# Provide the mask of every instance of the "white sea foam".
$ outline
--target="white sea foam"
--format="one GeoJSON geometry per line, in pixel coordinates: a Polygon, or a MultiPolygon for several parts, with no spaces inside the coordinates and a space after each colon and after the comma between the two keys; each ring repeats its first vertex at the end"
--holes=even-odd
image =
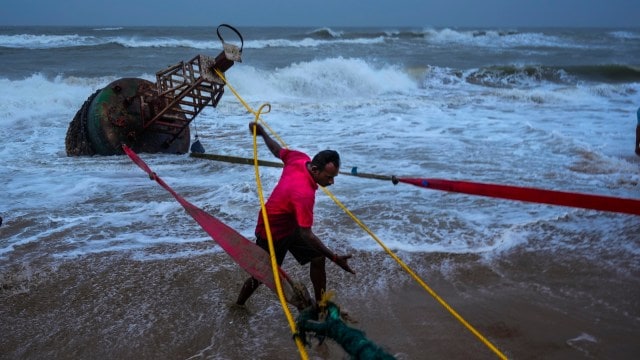
{"type": "MultiPolygon", "coordinates": [[[[47,34],[24,34],[0,35],[0,47],[35,49],[43,49],[82,46],[95,46],[111,43],[133,48],[174,47],[187,47],[197,49],[209,49],[217,47],[217,39],[213,38],[209,40],[197,40],[168,35],[164,37],[152,36],[144,36],[119,34],[114,36],[106,36],[82,35],[75,33],[57,35],[47,34]]],[[[471,46],[505,48],[516,46],[583,48],[585,46],[559,37],[538,32],[525,32],[514,30],[459,30],[448,28],[439,29],[427,28],[421,31],[412,32],[414,36],[422,35],[427,42],[436,43],[460,44],[471,46]]],[[[345,32],[326,28],[313,31],[310,35],[324,33],[328,34],[327,38],[306,37],[299,39],[278,38],[268,39],[247,39],[244,43],[244,47],[248,49],[255,49],[287,47],[295,48],[318,47],[333,45],[371,45],[384,43],[387,39],[394,39],[405,32],[397,31],[387,31],[385,35],[371,36],[364,34],[360,37],[345,37],[345,32]]],[[[637,39],[639,34],[628,31],[616,31],[610,33],[613,38],[620,39],[637,39]]],[[[117,27],[93,29],[96,31],[108,33],[115,33],[125,29],[117,27]]]]}
{"type": "MultiPolygon", "coordinates": [[[[113,44],[131,48],[176,48],[210,49],[218,47],[218,39],[213,38],[205,40],[198,40],[167,36],[168,37],[148,37],[120,35],[116,36],[99,37],[88,35],[70,34],[58,35],[24,34],[15,35],[0,35],[0,47],[23,49],[46,49],[113,44]]],[[[365,45],[378,44],[384,42],[384,37],[345,39],[336,35],[336,39],[316,39],[309,37],[295,40],[287,39],[246,40],[243,47],[249,49],[278,48],[299,48],[320,47],[335,44],[352,44],[365,45]]],[[[108,31],[120,30],[115,28],[108,31]]],[[[102,31],[107,30],[101,29],[96,29],[102,31]]]]}
{"type": "MultiPolygon", "coordinates": [[[[638,180],[638,158],[631,156],[639,87],[635,83],[566,85],[527,80],[508,88],[492,88],[471,84],[455,70],[431,65],[418,71],[363,58],[329,57],[298,61],[272,71],[247,64],[238,64],[228,71],[227,79],[253,108],[270,101],[273,111],[262,116],[290,146],[312,153],[328,147],[340,150],[346,170],[357,165],[360,172],[390,175],[460,179],[637,198],[638,180]]],[[[87,252],[132,250],[142,256],[148,250],[166,243],[178,245],[210,241],[173,198],[124,157],[65,157],[64,138],[70,121],[89,95],[116,79],[112,77],[46,76],[36,73],[19,81],[0,78],[0,136],[3,140],[0,153],[4,161],[1,170],[5,197],[0,204],[0,216],[4,216],[3,235],[0,257],[28,244],[55,240],[59,257],[87,252]],[[29,221],[15,231],[16,216],[29,221]]],[[[616,242],[616,231],[634,226],[611,214],[592,220],[590,213],[577,210],[438,192],[400,184],[341,176],[331,189],[391,248],[404,251],[464,252],[487,253],[507,251],[527,244],[531,234],[550,224],[562,229],[570,240],[580,236],[582,231],[600,234],[605,242],[616,242]],[[574,214],[566,227],[560,225],[568,214],[574,214]]],[[[168,183],[188,199],[248,237],[253,236],[258,204],[252,167],[217,163],[180,156],[142,154],[143,159],[168,183]]],[[[195,122],[206,151],[250,158],[253,149],[246,124],[253,119],[228,91],[217,108],[203,111],[195,122]]],[[[378,245],[345,217],[324,195],[318,194],[318,232],[335,244],[366,250],[378,249],[378,245]],[[337,235],[323,229],[334,227],[336,216],[341,224],[337,235]]],[[[279,169],[260,169],[267,194],[278,179],[279,169]]],[[[471,34],[441,30],[432,36],[473,39],[471,34]]],[[[586,250],[569,242],[554,242],[558,249],[586,250]]],[[[261,145],[259,157],[273,160],[261,145]]],[[[637,245],[627,245],[631,250],[637,257],[637,245]]],[[[132,47],[144,44],[132,38],[132,47]]],[[[153,80],[153,75],[140,74],[144,79],[153,80]]]]}
{"type": "Polygon", "coordinates": [[[38,49],[58,48],[62,47],[83,46],[92,46],[102,43],[103,41],[92,36],[86,36],[75,34],[54,35],[34,34],[19,34],[15,35],[0,35],[0,47],[15,48],[38,49]]]}
{"type": "Polygon", "coordinates": [[[550,47],[567,47],[584,48],[583,44],[570,43],[559,37],[537,32],[522,32],[514,30],[498,31],[500,30],[455,30],[450,28],[438,29],[429,28],[424,30],[425,38],[426,42],[431,42],[439,44],[445,43],[452,44],[461,44],[469,46],[487,47],[494,48],[509,48],[515,46],[550,47]]]}
{"type": "Polygon", "coordinates": [[[99,31],[117,31],[122,30],[125,28],[123,27],[104,27],[100,28],[95,28],[92,30],[99,31]]]}
{"type": "Polygon", "coordinates": [[[416,84],[402,70],[392,67],[378,68],[360,59],[331,58],[326,59],[294,64],[286,68],[278,69],[274,72],[261,71],[250,67],[229,74],[229,81],[236,85],[243,95],[252,98],[269,94],[269,98],[277,100],[281,98],[318,99],[329,99],[370,98],[387,93],[402,92],[407,93],[416,89],[416,84]]]}
{"type": "Polygon", "coordinates": [[[614,31],[610,33],[611,36],[618,39],[640,39],[640,33],[631,31],[614,31]]]}

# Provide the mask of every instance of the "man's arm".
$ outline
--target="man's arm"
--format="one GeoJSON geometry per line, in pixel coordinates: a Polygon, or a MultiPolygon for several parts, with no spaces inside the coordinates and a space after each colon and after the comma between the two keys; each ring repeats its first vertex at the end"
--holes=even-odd
{"type": "Polygon", "coordinates": [[[269,150],[273,153],[275,157],[280,158],[280,152],[282,148],[279,143],[272,139],[264,129],[261,125],[255,122],[252,122],[248,125],[252,135],[254,130],[254,127],[256,127],[256,134],[262,137],[269,150]]]}
{"type": "Polygon", "coordinates": [[[313,247],[315,248],[327,258],[335,263],[339,266],[344,270],[349,272],[355,275],[355,271],[352,270],[348,264],[347,260],[353,256],[351,254],[340,256],[336,254],[326,247],[322,241],[312,232],[310,228],[302,228],[301,226],[300,231],[301,237],[306,241],[313,247]]]}

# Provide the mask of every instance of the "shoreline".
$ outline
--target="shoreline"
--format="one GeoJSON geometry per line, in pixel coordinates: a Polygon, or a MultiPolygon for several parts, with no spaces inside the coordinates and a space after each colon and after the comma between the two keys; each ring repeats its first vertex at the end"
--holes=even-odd
{"type": "MultiPolygon", "coordinates": [[[[185,359],[300,358],[276,295],[262,286],[248,302],[245,311],[230,307],[247,275],[225,253],[219,253],[183,258],[145,261],[133,260],[123,253],[101,253],[62,262],[49,269],[32,270],[32,275],[11,281],[7,273],[20,271],[18,264],[3,268],[0,313],[4,335],[0,343],[5,358],[85,359],[92,358],[185,359]]],[[[592,315],[579,304],[567,304],[561,299],[548,299],[534,288],[513,287],[487,269],[475,266],[473,272],[455,276],[461,281],[453,283],[434,268],[445,262],[472,263],[474,255],[410,254],[407,264],[424,275],[425,282],[468,322],[509,358],[530,359],[602,358],[633,359],[640,353],[634,332],[634,322],[598,331],[599,322],[616,320],[602,318],[603,314],[592,315]]],[[[364,331],[369,339],[399,359],[419,359],[424,357],[460,359],[491,359],[497,356],[465,328],[421,287],[410,279],[382,253],[356,252],[353,261],[359,275],[353,276],[328,263],[328,289],[336,291],[335,302],[359,322],[350,326],[364,331]]],[[[343,359],[347,354],[333,342],[323,349],[308,349],[310,357],[321,359],[343,359]]],[[[308,284],[307,271],[288,257],[284,268],[291,276],[308,284]]]]}

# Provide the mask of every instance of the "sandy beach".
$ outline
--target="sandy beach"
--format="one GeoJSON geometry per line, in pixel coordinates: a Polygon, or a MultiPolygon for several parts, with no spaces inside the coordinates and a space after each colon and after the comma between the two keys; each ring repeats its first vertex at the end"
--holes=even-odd
{"type": "MultiPolygon", "coordinates": [[[[300,357],[275,294],[262,287],[249,302],[246,310],[231,308],[232,303],[246,275],[224,254],[155,261],[133,260],[122,254],[104,253],[37,267],[22,268],[16,264],[3,268],[0,313],[2,320],[2,359],[90,359],[94,358],[135,359],[295,359],[300,357]]],[[[536,287],[515,287],[472,257],[430,254],[412,254],[408,264],[421,272],[425,282],[467,321],[509,358],[522,359],[608,358],[634,359],[640,352],[637,336],[637,320],[624,323],[607,317],[614,314],[595,314],[579,303],[572,304],[557,295],[541,293],[536,287]],[[450,261],[473,263],[468,273],[457,271],[455,284],[435,270],[450,261]]],[[[368,338],[399,359],[489,359],[497,357],[438,303],[383,253],[356,253],[353,262],[359,274],[353,277],[329,265],[329,287],[337,292],[336,302],[359,323],[350,325],[366,332],[368,338]]],[[[308,348],[310,358],[339,359],[348,358],[347,353],[330,341],[327,348],[308,348]]],[[[293,277],[308,282],[304,269],[294,266],[288,270],[293,277]]],[[[634,289],[619,289],[633,294],[634,289]]]]}

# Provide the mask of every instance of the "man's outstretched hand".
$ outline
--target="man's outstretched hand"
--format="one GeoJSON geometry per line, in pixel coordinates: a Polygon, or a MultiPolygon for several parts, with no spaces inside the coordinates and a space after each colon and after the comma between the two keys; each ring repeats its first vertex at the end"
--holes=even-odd
{"type": "Polygon", "coordinates": [[[347,261],[348,259],[352,258],[352,254],[347,254],[349,255],[336,256],[334,260],[334,262],[344,270],[349,272],[355,275],[356,274],[354,270],[350,267],[347,261]]]}

